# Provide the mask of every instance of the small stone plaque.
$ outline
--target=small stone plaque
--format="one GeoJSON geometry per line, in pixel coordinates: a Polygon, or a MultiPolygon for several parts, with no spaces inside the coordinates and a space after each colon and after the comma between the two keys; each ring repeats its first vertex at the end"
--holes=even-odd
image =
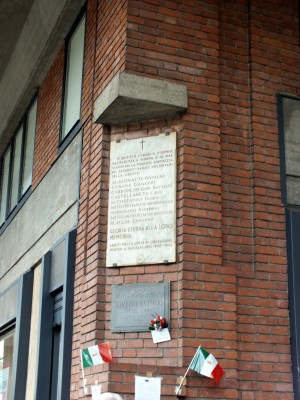
{"type": "Polygon", "coordinates": [[[112,306],[111,329],[112,332],[132,332],[147,331],[151,320],[156,315],[163,315],[169,323],[170,315],[170,282],[163,282],[165,283],[141,284],[112,285],[112,306]]]}
{"type": "Polygon", "coordinates": [[[176,132],[129,140],[123,140],[119,142],[113,141],[111,144],[108,219],[107,266],[117,266],[136,265],[175,262],[176,258],[176,132]]]}

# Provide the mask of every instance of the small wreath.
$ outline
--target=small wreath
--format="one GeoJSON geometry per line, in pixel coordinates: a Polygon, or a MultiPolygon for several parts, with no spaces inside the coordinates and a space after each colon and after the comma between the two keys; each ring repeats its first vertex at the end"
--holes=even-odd
{"type": "Polygon", "coordinates": [[[158,315],[151,320],[149,326],[149,330],[161,330],[164,328],[168,327],[168,324],[166,318],[162,316],[158,315]]]}

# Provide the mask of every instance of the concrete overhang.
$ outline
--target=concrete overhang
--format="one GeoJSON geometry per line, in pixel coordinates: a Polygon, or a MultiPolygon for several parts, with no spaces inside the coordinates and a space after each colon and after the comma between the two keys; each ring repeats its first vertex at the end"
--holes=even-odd
{"type": "Polygon", "coordinates": [[[32,6],[33,0],[1,0],[0,3],[0,81],[4,71],[18,39],[29,12],[32,6]]]}
{"type": "Polygon", "coordinates": [[[188,106],[187,88],[183,85],[176,84],[160,80],[135,75],[127,73],[118,73],[112,80],[99,96],[95,103],[94,112],[94,122],[107,125],[119,125],[144,121],[171,118],[185,111],[188,106]]]}
{"type": "Polygon", "coordinates": [[[0,0],[0,7],[0,97],[0,157],[30,102],[32,97],[41,83],[63,43],[63,41],[70,29],[86,0],[0,0]],[[3,31],[7,32],[2,35],[3,31]]]}

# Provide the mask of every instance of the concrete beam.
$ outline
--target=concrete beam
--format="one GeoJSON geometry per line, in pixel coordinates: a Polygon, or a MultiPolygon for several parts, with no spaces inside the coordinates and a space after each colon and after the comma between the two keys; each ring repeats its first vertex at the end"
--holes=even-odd
{"type": "Polygon", "coordinates": [[[27,20],[27,16],[32,6],[33,0],[1,0],[0,3],[0,80],[8,62],[12,52],[17,42],[25,22],[27,20]]]}
{"type": "Polygon", "coordinates": [[[35,0],[32,6],[19,38],[4,72],[0,84],[0,155],[4,150],[32,97],[45,75],[53,61],[59,49],[62,45],[64,39],[80,10],[85,2],[84,0],[35,0]]]}
{"type": "Polygon", "coordinates": [[[126,73],[120,73],[114,77],[95,102],[94,113],[94,122],[109,125],[117,125],[152,120],[171,118],[183,112],[187,109],[187,89],[185,86],[164,81],[135,75],[126,73]]]}

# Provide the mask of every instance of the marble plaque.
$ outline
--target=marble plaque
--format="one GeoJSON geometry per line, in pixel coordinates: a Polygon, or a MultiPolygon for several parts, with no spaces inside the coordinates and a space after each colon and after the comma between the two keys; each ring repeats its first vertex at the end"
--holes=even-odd
{"type": "Polygon", "coordinates": [[[163,282],[165,283],[141,284],[112,285],[112,295],[111,328],[112,332],[131,332],[148,331],[149,325],[152,318],[156,315],[163,315],[169,323],[170,317],[170,282],[163,282]]]}
{"type": "Polygon", "coordinates": [[[175,262],[176,256],[176,132],[172,133],[117,142],[111,142],[108,223],[107,258],[107,266],[121,266],[175,262]]]}

